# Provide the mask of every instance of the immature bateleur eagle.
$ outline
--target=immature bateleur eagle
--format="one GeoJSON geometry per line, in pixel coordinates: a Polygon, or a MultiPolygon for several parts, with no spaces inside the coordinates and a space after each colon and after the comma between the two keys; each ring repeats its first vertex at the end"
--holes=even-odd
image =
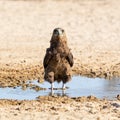
{"type": "Polygon", "coordinates": [[[64,89],[65,87],[65,83],[69,81],[70,81],[71,77],[71,67],[72,67],[74,62],[73,61],[73,56],[71,52],[70,51],[70,50],[67,45],[67,40],[65,32],[62,28],[57,28],[55,29],[54,29],[52,37],[50,42],[50,46],[51,47],[47,48],[43,63],[45,72],[44,77],[44,79],[50,83],[51,83],[51,89],[53,90],[54,83],[53,83],[54,81],[61,82],[62,80],[63,84],[62,88],[64,89]]]}

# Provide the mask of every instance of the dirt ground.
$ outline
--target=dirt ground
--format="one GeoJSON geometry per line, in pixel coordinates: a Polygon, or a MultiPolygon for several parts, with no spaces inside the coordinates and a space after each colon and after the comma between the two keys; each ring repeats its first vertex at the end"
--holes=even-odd
{"type": "Polygon", "coordinates": [[[3,120],[15,120],[13,119],[22,120],[41,120],[39,119],[46,120],[119,120],[120,116],[120,101],[114,101],[100,100],[93,96],[83,97],[76,98],[60,97],[55,96],[51,97],[49,96],[45,96],[43,97],[39,97],[39,99],[38,100],[28,101],[5,100],[0,100],[0,119],[3,120]]]}
{"type": "MultiPolygon", "coordinates": [[[[24,84],[26,80],[38,79],[39,81],[43,81],[43,60],[47,47],[49,47],[49,41],[50,41],[53,29],[57,27],[61,27],[65,29],[67,35],[68,41],[69,46],[74,56],[74,66],[72,69],[73,75],[78,74],[85,76],[92,77],[101,77],[109,79],[113,77],[120,77],[120,26],[120,15],[119,13],[120,9],[119,5],[120,1],[116,0],[12,0],[1,0],[0,3],[0,87],[10,87],[19,86],[24,84]]],[[[82,119],[87,120],[91,119],[102,120],[115,120],[120,118],[120,101],[88,100],[81,102],[80,100],[76,101],[75,99],[67,98],[60,98],[67,102],[61,102],[58,96],[56,100],[56,98],[52,98],[43,97],[45,100],[24,101],[0,100],[0,119],[7,119],[11,120],[16,119],[20,120],[23,119],[27,120],[42,119],[55,119],[59,120],[68,119],[82,119]]]]}

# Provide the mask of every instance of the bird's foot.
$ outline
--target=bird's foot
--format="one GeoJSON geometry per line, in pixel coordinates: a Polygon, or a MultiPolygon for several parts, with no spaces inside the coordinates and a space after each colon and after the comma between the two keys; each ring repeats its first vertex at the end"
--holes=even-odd
{"type": "Polygon", "coordinates": [[[66,87],[64,83],[63,82],[62,90],[66,90],[66,87]]]}
{"type": "Polygon", "coordinates": [[[51,90],[54,90],[54,83],[51,83],[51,90]]]}
{"type": "Polygon", "coordinates": [[[63,88],[62,89],[62,90],[66,90],[68,88],[65,87],[63,88]]]}

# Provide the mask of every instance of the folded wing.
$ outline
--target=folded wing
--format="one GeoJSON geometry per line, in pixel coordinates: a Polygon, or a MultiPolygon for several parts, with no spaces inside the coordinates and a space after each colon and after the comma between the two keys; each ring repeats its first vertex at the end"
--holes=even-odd
{"type": "Polygon", "coordinates": [[[66,58],[71,67],[73,66],[74,62],[73,60],[73,56],[71,52],[70,52],[66,58]]]}
{"type": "Polygon", "coordinates": [[[52,54],[49,48],[46,50],[46,54],[44,58],[43,65],[45,69],[48,65],[52,57],[52,54]]]}

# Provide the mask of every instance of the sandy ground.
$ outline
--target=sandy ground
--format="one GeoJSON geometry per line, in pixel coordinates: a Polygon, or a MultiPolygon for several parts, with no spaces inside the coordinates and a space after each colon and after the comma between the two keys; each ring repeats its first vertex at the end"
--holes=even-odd
{"type": "Polygon", "coordinates": [[[119,120],[120,118],[120,101],[112,101],[100,100],[92,96],[86,97],[73,98],[63,97],[59,97],[53,96],[55,97],[46,96],[44,97],[39,97],[39,99],[38,100],[30,101],[24,101],[6,100],[0,100],[0,119],[3,120],[15,120],[13,119],[22,120],[40,120],[38,119],[47,120],[119,120]]]}
{"type": "MultiPolygon", "coordinates": [[[[50,41],[53,29],[57,27],[61,27],[65,29],[67,36],[69,45],[74,56],[75,63],[73,69],[73,74],[78,74],[91,77],[104,77],[110,79],[111,77],[120,76],[120,26],[120,13],[119,15],[120,7],[120,1],[116,0],[61,0],[36,0],[32,1],[24,0],[25,1],[19,0],[4,0],[0,2],[0,86],[3,87],[9,86],[10,87],[22,85],[26,80],[31,79],[38,79],[39,81],[43,81],[43,68],[42,64],[44,55],[47,47],[49,47],[49,41],[50,41]]],[[[73,103],[62,103],[56,102],[54,107],[54,100],[49,102],[48,99],[46,103],[38,101],[29,101],[25,102],[21,101],[19,105],[19,101],[14,105],[14,101],[0,100],[0,119],[13,119],[23,119],[27,120],[42,119],[70,119],[85,119],[83,120],[91,119],[95,119],[99,120],[103,119],[107,120],[118,119],[120,118],[120,101],[107,101],[106,106],[103,101],[92,101],[78,102],[72,99],[73,103]],[[113,106],[112,103],[117,103],[113,106]]]]}

